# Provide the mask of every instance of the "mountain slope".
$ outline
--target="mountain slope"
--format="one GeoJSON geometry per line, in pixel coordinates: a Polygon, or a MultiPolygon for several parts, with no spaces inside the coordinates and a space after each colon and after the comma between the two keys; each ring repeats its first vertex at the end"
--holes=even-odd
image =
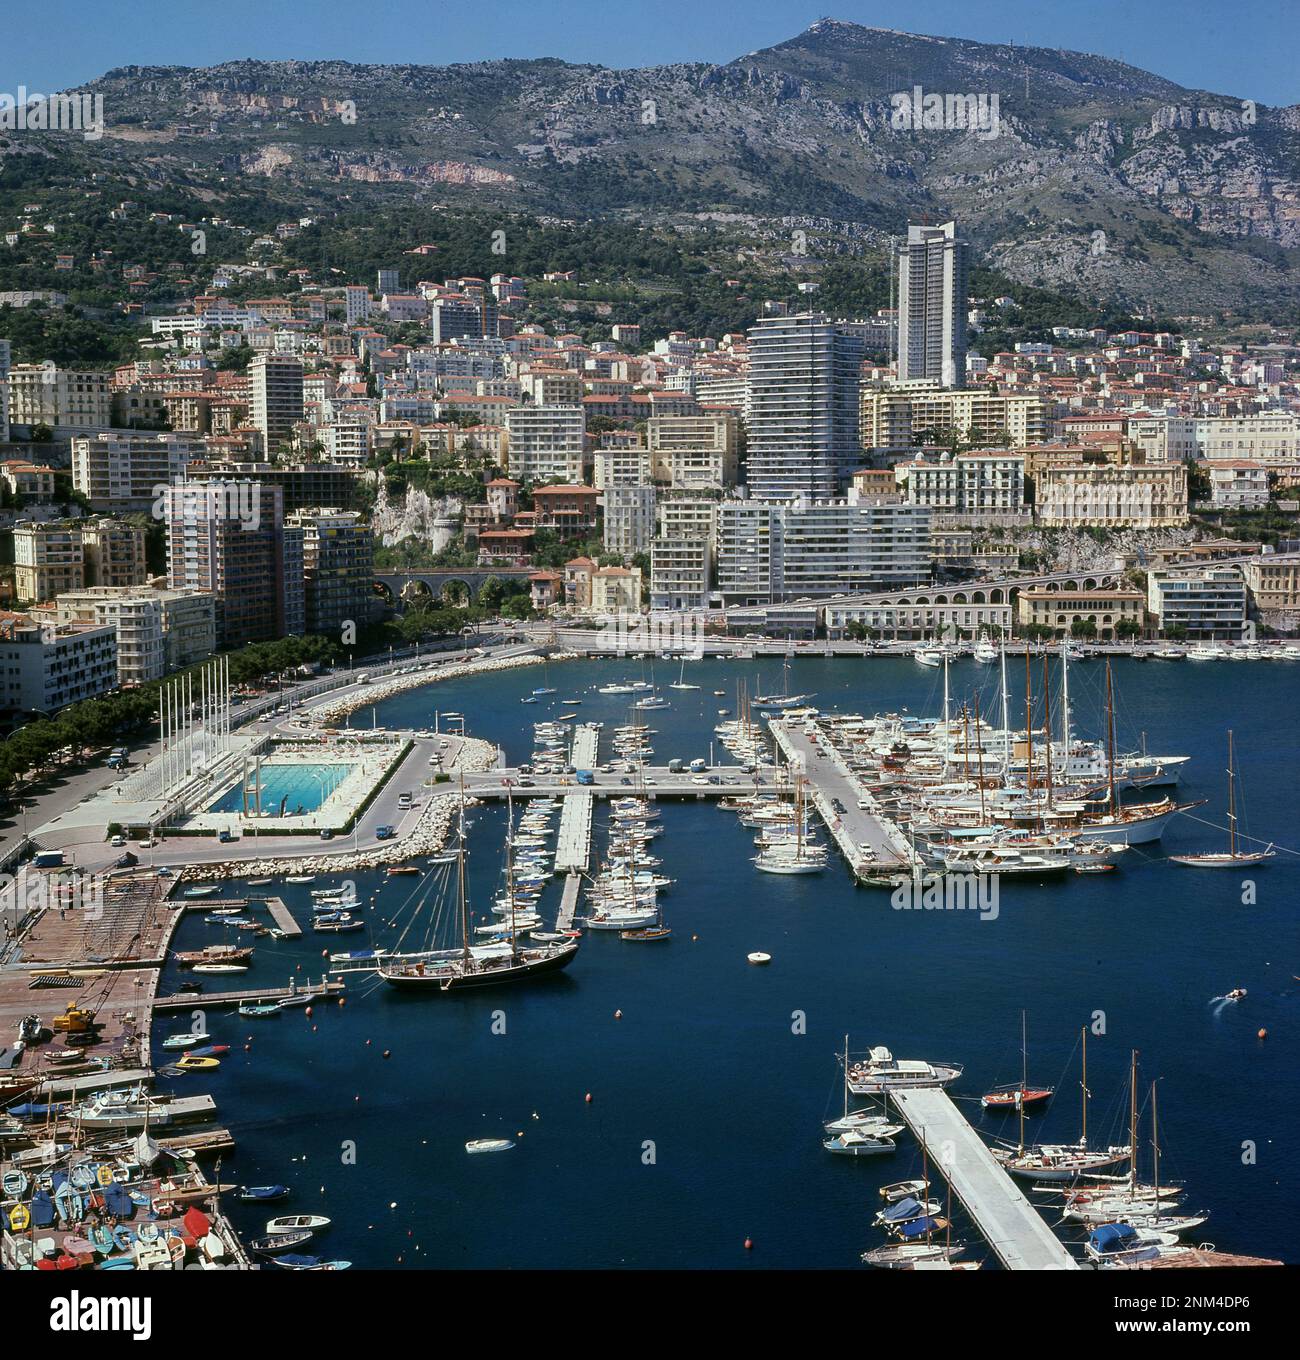
{"type": "Polygon", "coordinates": [[[109,128],[99,143],[30,138],[21,149],[50,153],[84,169],[132,170],[160,183],[185,183],[220,195],[236,176],[254,177],[286,204],[316,205],[345,196],[497,206],[573,219],[601,215],[676,222],[740,215],[771,234],[806,226],[831,228],[837,238],[878,246],[910,218],[957,216],[990,264],[1025,282],[1077,290],[1082,296],[1191,311],[1233,307],[1282,318],[1300,310],[1300,106],[1274,110],[1230,96],[1193,91],[1118,61],[1077,53],[911,35],[825,20],[786,42],[718,66],[693,64],[620,71],[548,60],[487,62],[447,67],[354,65],[342,62],[235,62],[205,69],[132,67],[113,71],[87,88],[104,96],[109,128]],[[917,86],[930,93],[997,97],[996,135],[894,127],[890,96],[917,86]]]}

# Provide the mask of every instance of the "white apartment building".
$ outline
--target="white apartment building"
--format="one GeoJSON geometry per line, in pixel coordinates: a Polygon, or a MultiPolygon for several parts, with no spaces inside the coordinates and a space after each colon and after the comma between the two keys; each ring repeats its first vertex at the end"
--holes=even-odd
{"type": "Polygon", "coordinates": [[[1154,570],[1148,573],[1148,609],[1157,619],[1162,630],[1183,628],[1189,640],[1234,639],[1241,637],[1246,619],[1247,597],[1246,581],[1240,569],[1233,565],[1193,569],[1154,570]]]}
{"type": "Polygon", "coordinates": [[[961,388],[966,374],[966,319],[969,246],[958,237],[955,220],[936,226],[909,224],[907,239],[898,247],[898,375],[901,382],[923,379],[935,380],[948,388],[961,388]]]}
{"type": "Polygon", "coordinates": [[[585,416],[582,407],[575,405],[516,407],[504,413],[508,442],[508,471],[510,476],[522,482],[559,482],[575,484],[583,481],[585,458],[585,416]]]}
{"type": "Polygon", "coordinates": [[[698,498],[679,497],[661,499],[659,507],[659,530],[651,549],[651,608],[672,611],[703,609],[708,606],[715,554],[718,501],[698,498]]]}
{"type": "Polygon", "coordinates": [[[651,476],[656,483],[677,490],[724,490],[736,485],[738,471],[739,421],[731,415],[653,417],[647,423],[647,446],[651,459],[651,476]]]}
{"type": "Polygon", "coordinates": [[[207,447],[200,437],[170,433],[111,431],[71,439],[73,486],[89,499],[94,510],[101,512],[151,511],[160,493],[159,488],[183,481],[190,461],[202,460],[207,447]]]}
{"type": "Polygon", "coordinates": [[[604,512],[603,531],[603,542],[607,552],[620,554],[625,559],[637,553],[648,551],[654,538],[656,493],[652,486],[608,487],[601,497],[604,512]]]}
{"type": "Polygon", "coordinates": [[[1300,459],[1300,416],[1284,411],[1242,417],[1191,417],[1156,415],[1133,418],[1128,423],[1128,436],[1146,456],[1147,462],[1184,462],[1190,460],[1208,461],[1244,459],[1269,463],[1287,463],[1300,459]]]}
{"type": "Polygon", "coordinates": [[[290,439],[295,425],[304,418],[304,385],[302,360],[295,355],[284,353],[263,353],[254,358],[249,367],[251,399],[251,424],[261,432],[266,450],[272,451],[281,443],[290,439]]]}
{"type": "Polygon", "coordinates": [[[593,484],[599,490],[606,490],[612,487],[641,487],[651,485],[651,456],[647,448],[635,446],[619,446],[596,449],[593,454],[593,484]]]}
{"type": "Polygon", "coordinates": [[[929,579],[932,564],[930,508],[922,506],[875,503],[852,490],[844,500],[812,501],[802,497],[788,506],[741,501],[720,502],[718,525],[718,590],[725,605],[759,605],[852,592],[914,585],[929,579]]]}
{"type": "Polygon", "coordinates": [[[1269,466],[1262,461],[1239,459],[1224,459],[1205,463],[1203,467],[1209,477],[1211,486],[1211,506],[1224,509],[1260,509],[1267,505],[1269,498],[1269,466]]]}
{"type": "Polygon", "coordinates": [[[116,645],[115,630],[111,627],[40,624],[23,614],[0,613],[0,710],[18,714],[34,712],[52,714],[74,702],[92,698],[112,690],[117,684],[116,645]]]}
{"type": "Polygon", "coordinates": [[[1045,441],[1048,427],[1048,406],[1038,395],[994,393],[985,387],[945,392],[930,384],[921,383],[908,388],[883,391],[864,386],[860,401],[861,441],[864,448],[909,449],[937,431],[957,430],[965,441],[1000,448],[1020,448],[1045,441]]]}
{"type": "Polygon", "coordinates": [[[117,642],[117,679],[120,686],[138,685],[159,679],[169,671],[185,667],[214,654],[216,647],[215,596],[206,592],[119,588],[99,586],[58,596],[55,615],[59,624],[79,623],[113,627],[117,642]]]}

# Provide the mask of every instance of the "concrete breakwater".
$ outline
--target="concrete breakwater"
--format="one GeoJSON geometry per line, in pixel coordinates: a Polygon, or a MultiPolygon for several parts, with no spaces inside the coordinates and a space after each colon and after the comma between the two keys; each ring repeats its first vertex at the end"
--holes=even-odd
{"type": "Polygon", "coordinates": [[[545,660],[551,662],[580,659],[580,653],[564,652],[547,657],[532,655],[492,659],[482,659],[461,664],[445,663],[435,669],[420,670],[415,673],[398,675],[356,690],[346,696],[310,709],[311,718],[318,725],[327,725],[356,711],[410,690],[442,681],[459,679],[468,676],[541,664],[545,660]]]}
{"type": "MultiPolygon", "coordinates": [[[[274,876],[312,872],[334,873],[405,863],[417,856],[438,853],[443,849],[459,805],[459,796],[450,785],[446,794],[429,796],[411,833],[398,840],[376,843],[363,848],[309,856],[277,857],[229,860],[216,863],[186,866],[176,877],[181,882],[243,876],[274,876]]],[[[491,768],[496,758],[496,749],[490,742],[466,738],[452,766],[452,770],[479,771],[491,768]]]]}

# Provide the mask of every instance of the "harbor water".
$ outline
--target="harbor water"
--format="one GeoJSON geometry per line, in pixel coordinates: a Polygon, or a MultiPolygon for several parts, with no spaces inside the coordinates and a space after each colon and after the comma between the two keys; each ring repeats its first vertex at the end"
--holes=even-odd
{"type": "MultiPolygon", "coordinates": [[[[879,1184],[921,1174],[919,1151],[905,1133],[894,1156],[857,1160],[824,1152],[820,1126],[842,1108],[836,1053],[884,1043],[897,1055],[965,1064],[950,1093],[977,1129],[1015,1141],[1018,1121],[981,1112],[979,1093],[1020,1077],[1020,1010],[1028,1012],[1030,1081],[1058,1087],[1051,1108],[1027,1121],[1032,1139],[1075,1140],[1080,1131],[1078,1031],[1088,1025],[1089,1138],[1127,1142],[1129,1051],[1139,1049],[1140,1103],[1159,1080],[1161,1178],[1186,1183],[1186,1209],[1212,1215],[1191,1237],[1231,1251],[1295,1261],[1295,1175],[1300,1149],[1300,860],[1286,851],[1248,874],[1200,872],[1166,863],[1164,853],[1224,847],[1226,729],[1234,729],[1243,832],[1300,849],[1295,791],[1300,762],[1300,663],[1118,662],[1114,665],[1120,749],[1191,754],[1178,794],[1208,804],[1171,822],[1161,844],[1131,849],[1117,873],[1041,884],[1002,882],[996,913],[895,910],[888,892],[856,887],[837,856],[820,876],[775,877],[754,871],[752,831],[707,802],[665,802],[655,851],[674,885],[661,899],[672,940],[648,945],[590,933],[569,971],[526,986],[444,997],[398,993],[363,973],[350,978],[346,999],[257,1020],[195,1006],[215,1042],[232,1045],[220,1069],[161,1081],[173,1090],[210,1090],[238,1145],[221,1169],[221,1181],[293,1187],[279,1213],[326,1213],[333,1221],[325,1253],[367,1267],[851,1267],[883,1238],[871,1225],[879,1184]],[[467,1139],[512,1138],[509,1152],[467,1157],[467,1139]],[[756,949],[773,955],[768,968],[746,963],[756,949]]],[[[447,712],[463,714],[467,733],[499,742],[512,765],[532,752],[532,724],[565,711],[603,724],[601,758],[635,696],[596,694],[609,681],[651,679],[649,661],[553,663],[547,683],[558,692],[525,705],[542,672],[531,668],[438,683],[352,715],[353,726],[432,727],[447,712]]],[[[643,712],[658,763],[710,756],[718,709],[737,710],[737,680],[770,693],[784,684],[779,660],[688,662],[688,690],[672,690],[679,663],[657,662],[655,680],[671,707],[643,712]]],[[[825,711],[940,713],[943,674],[900,659],[795,659],[788,683],[825,711]]],[[[261,988],[321,974],[325,953],[390,943],[419,878],[354,873],[368,931],[258,942],[255,963],[236,985],[261,988]]],[[[470,812],[470,907],[480,925],[500,884],[506,810],[485,805],[470,812]]],[[[1095,660],[1070,666],[1074,730],[1098,738],[1104,732],[1104,664],[1095,660]]],[[[997,668],[963,660],[951,669],[953,708],[980,691],[981,712],[997,721],[997,668]]],[[[194,912],[175,940],[180,950],[236,938],[194,912]]],[[[324,874],[313,885],[269,884],[307,926],[311,892],[344,881],[324,874]]],[[[246,1233],[260,1230],[268,1211],[232,1203],[232,1218],[246,1233]]],[[[1011,723],[1024,722],[1024,675],[1011,663],[1011,723]]],[[[990,1256],[958,1209],[954,1227],[975,1260],[990,1256]]],[[[183,1011],[159,1018],[154,1038],[191,1025],[183,1011]]],[[[560,880],[552,880],[540,909],[549,919],[559,904],[560,880]]],[[[1059,678],[1053,661],[1053,715],[1059,726],[1059,678]]],[[[603,844],[606,814],[598,804],[594,839],[603,844]]],[[[183,977],[169,966],[162,993],[183,977]]],[[[257,893],[234,880],[228,895],[257,893]]]]}

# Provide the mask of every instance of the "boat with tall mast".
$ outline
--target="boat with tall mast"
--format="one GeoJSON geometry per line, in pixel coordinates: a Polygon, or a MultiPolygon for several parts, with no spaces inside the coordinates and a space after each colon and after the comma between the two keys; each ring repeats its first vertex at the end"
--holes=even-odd
{"type": "MultiPolygon", "coordinates": [[[[476,946],[470,943],[466,881],[466,844],[464,814],[464,787],[462,778],[456,862],[457,903],[461,934],[460,948],[385,955],[375,971],[386,983],[398,989],[445,993],[514,982],[567,968],[578,951],[581,939],[573,937],[520,947],[513,894],[512,851],[512,825],[507,832],[507,877],[510,900],[508,935],[506,939],[476,946]]],[[[508,800],[509,818],[513,822],[513,809],[508,800]]]]}
{"type": "Polygon", "coordinates": [[[1027,1081],[1027,1029],[1026,1012],[1022,1009],[1022,1074],[1020,1082],[996,1087],[981,1097],[982,1108],[996,1110],[1016,1109],[1021,1111],[1046,1105],[1054,1093],[1054,1087],[1030,1087],[1027,1081]]]}
{"type": "Polygon", "coordinates": [[[1227,783],[1228,848],[1226,852],[1209,852],[1168,856],[1171,862],[1189,867],[1214,869],[1231,868],[1264,863],[1276,854],[1271,843],[1262,851],[1242,851],[1238,849],[1236,775],[1235,769],[1233,731],[1229,730],[1227,735],[1228,745],[1227,783]]]}
{"type": "Polygon", "coordinates": [[[1041,1181],[1072,1181],[1079,1177],[1119,1164],[1131,1156],[1132,1148],[1128,1146],[1113,1146],[1103,1149],[1089,1149],[1087,1142],[1087,1113],[1090,1094],[1087,1084],[1086,1045],[1087,1030],[1085,1026],[1081,1031],[1082,1045],[1081,1101],[1082,1105],[1081,1136],[1077,1144],[1041,1144],[1026,1148],[1024,1140],[1023,1106],[1021,1110],[1019,1146],[991,1149],[993,1156],[1009,1174],[1041,1181]]]}

